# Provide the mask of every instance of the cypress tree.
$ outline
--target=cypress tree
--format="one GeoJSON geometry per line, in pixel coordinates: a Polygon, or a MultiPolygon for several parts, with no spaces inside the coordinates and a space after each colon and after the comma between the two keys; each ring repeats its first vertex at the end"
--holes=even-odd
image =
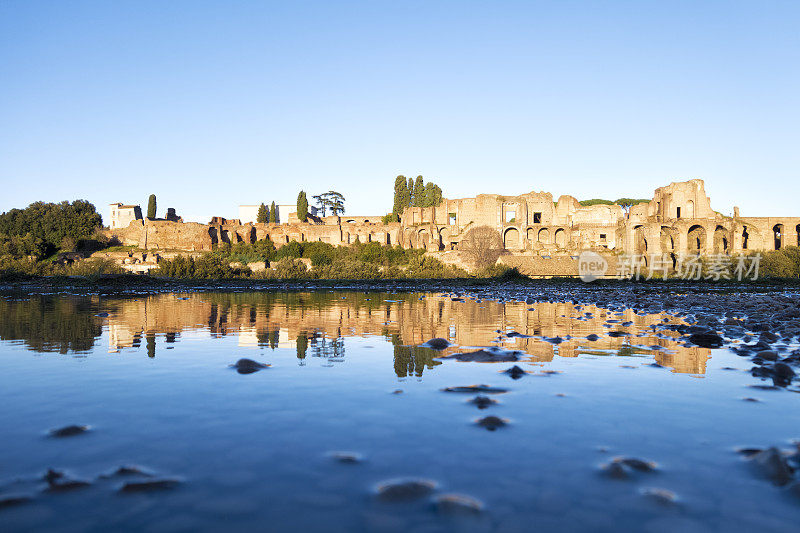
{"type": "Polygon", "coordinates": [[[395,180],[394,191],[393,213],[399,216],[407,205],[406,200],[408,193],[406,178],[400,174],[395,180]]]}
{"type": "Polygon", "coordinates": [[[156,195],[154,194],[150,194],[148,202],[147,217],[151,219],[155,219],[157,210],[156,195]]]}
{"type": "Polygon", "coordinates": [[[301,190],[298,195],[297,202],[297,215],[298,219],[302,222],[306,221],[308,214],[308,201],[305,192],[301,190]]]}
{"type": "Polygon", "coordinates": [[[270,211],[269,218],[270,223],[276,223],[277,221],[277,211],[275,202],[273,201],[271,205],[270,211]]]}
{"type": "Polygon", "coordinates": [[[413,205],[419,207],[424,207],[425,194],[424,181],[421,175],[416,178],[414,185],[413,194],[413,205]]]}
{"type": "Polygon", "coordinates": [[[259,223],[267,223],[269,219],[269,212],[267,208],[262,202],[258,210],[256,222],[259,223]]]}
{"type": "Polygon", "coordinates": [[[414,183],[414,179],[409,177],[408,179],[407,186],[408,193],[407,194],[407,204],[403,207],[410,207],[414,205],[413,201],[414,183]]]}

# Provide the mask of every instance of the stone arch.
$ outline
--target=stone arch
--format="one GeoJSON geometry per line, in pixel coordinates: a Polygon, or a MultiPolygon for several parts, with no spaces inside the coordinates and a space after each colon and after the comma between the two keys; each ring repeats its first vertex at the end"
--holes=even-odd
{"type": "Polygon", "coordinates": [[[714,232],[714,254],[725,254],[729,253],[730,244],[729,233],[727,229],[723,226],[717,225],[714,232]]]}
{"type": "Polygon", "coordinates": [[[210,227],[208,231],[212,246],[218,244],[219,240],[218,239],[218,233],[217,228],[213,227],[210,227]]]}
{"type": "Polygon", "coordinates": [[[222,229],[220,233],[220,242],[229,244],[231,243],[230,238],[230,233],[228,230],[222,229]]]}
{"type": "Polygon", "coordinates": [[[798,224],[795,229],[797,237],[797,242],[796,244],[799,248],[800,246],[800,224],[798,224]]]}
{"type": "Polygon", "coordinates": [[[538,234],[537,238],[538,242],[545,244],[549,244],[550,242],[550,233],[548,229],[549,228],[541,228],[538,232],[538,234]]]}
{"type": "Polygon", "coordinates": [[[532,243],[536,241],[537,239],[536,235],[536,231],[533,227],[528,227],[526,231],[526,236],[528,241],[532,243]]]}
{"type": "Polygon", "coordinates": [[[425,229],[420,229],[417,234],[417,248],[427,249],[428,244],[431,238],[430,233],[425,229]]]}
{"type": "Polygon", "coordinates": [[[646,256],[647,252],[647,243],[644,232],[644,225],[638,225],[634,227],[633,244],[633,253],[637,255],[646,256]]]}
{"type": "Polygon", "coordinates": [[[706,229],[700,225],[692,225],[687,232],[687,245],[689,253],[699,255],[703,253],[706,248],[706,229]]]}
{"type": "Polygon", "coordinates": [[[554,237],[554,241],[556,245],[560,248],[566,248],[566,231],[562,228],[560,228],[555,231],[554,237]]]}
{"type": "Polygon", "coordinates": [[[503,236],[503,243],[505,248],[509,250],[517,250],[522,248],[522,244],[520,238],[520,234],[519,230],[515,227],[510,227],[505,230],[503,236]]]}
{"type": "Polygon", "coordinates": [[[784,225],[779,223],[772,227],[774,242],[774,250],[780,250],[784,243],[784,225]]]}
{"type": "Polygon", "coordinates": [[[677,231],[675,228],[668,226],[661,226],[660,238],[661,248],[665,253],[673,252],[675,250],[677,242],[677,231]]]}

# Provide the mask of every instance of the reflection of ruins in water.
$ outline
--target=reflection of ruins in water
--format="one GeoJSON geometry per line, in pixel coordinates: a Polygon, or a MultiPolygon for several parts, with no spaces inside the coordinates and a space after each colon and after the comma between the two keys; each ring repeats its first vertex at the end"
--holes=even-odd
{"type": "Polygon", "coordinates": [[[345,357],[345,337],[379,335],[393,344],[395,373],[400,377],[419,376],[440,363],[433,358],[441,353],[417,346],[434,337],[442,337],[456,345],[444,353],[469,347],[496,345],[525,352],[523,361],[544,362],[553,360],[554,356],[575,357],[582,354],[605,355],[653,355],[657,363],[681,373],[703,374],[711,350],[679,344],[677,332],[653,327],[670,318],[660,314],[638,315],[631,310],[619,313],[592,306],[579,307],[569,303],[537,303],[531,307],[522,303],[455,301],[445,297],[422,297],[418,294],[332,292],[328,293],[203,293],[182,297],[173,294],[157,295],[135,300],[106,300],[110,314],[108,319],[109,352],[140,345],[144,337],[150,356],[155,355],[156,336],[164,335],[166,343],[175,342],[182,333],[207,331],[213,338],[237,335],[240,347],[295,349],[301,362],[308,356],[324,358],[331,364],[345,357]],[[498,338],[498,330],[504,333],[514,331],[523,336],[498,338]],[[627,336],[609,337],[609,331],[627,332],[627,336]],[[562,337],[561,344],[553,344],[544,338],[562,337]],[[590,343],[585,337],[591,333],[601,337],[590,343]]]}

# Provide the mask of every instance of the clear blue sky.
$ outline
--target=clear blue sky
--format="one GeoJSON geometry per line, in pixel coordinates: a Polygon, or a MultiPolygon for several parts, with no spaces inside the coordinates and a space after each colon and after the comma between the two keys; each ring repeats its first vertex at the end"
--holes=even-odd
{"type": "Polygon", "coordinates": [[[800,215],[800,2],[669,1],[417,2],[68,1],[0,0],[0,212],[38,200],[88,199],[107,217],[108,202],[145,203],[150,192],[158,195],[160,211],[171,205],[187,218],[205,222],[213,215],[236,217],[239,205],[272,201],[293,203],[300,188],[312,194],[335,188],[347,197],[348,214],[382,214],[391,209],[393,177],[422,175],[440,184],[446,197],[457,198],[484,192],[511,194],[542,190],[584,198],[650,197],[654,188],[680,179],[703,178],[714,207],[727,214],[737,204],[745,215],[800,215]]]}

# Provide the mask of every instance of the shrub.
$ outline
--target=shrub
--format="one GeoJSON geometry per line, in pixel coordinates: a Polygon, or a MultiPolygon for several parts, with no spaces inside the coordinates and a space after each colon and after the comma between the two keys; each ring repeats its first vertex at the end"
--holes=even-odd
{"type": "Polygon", "coordinates": [[[479,226],[469,230],[465,235],[459,247],[473,267],[477,269],[481,269],[493,265],[504,251],[504,247],[502,239],[498,231],[488,226],[479,226]]]}

